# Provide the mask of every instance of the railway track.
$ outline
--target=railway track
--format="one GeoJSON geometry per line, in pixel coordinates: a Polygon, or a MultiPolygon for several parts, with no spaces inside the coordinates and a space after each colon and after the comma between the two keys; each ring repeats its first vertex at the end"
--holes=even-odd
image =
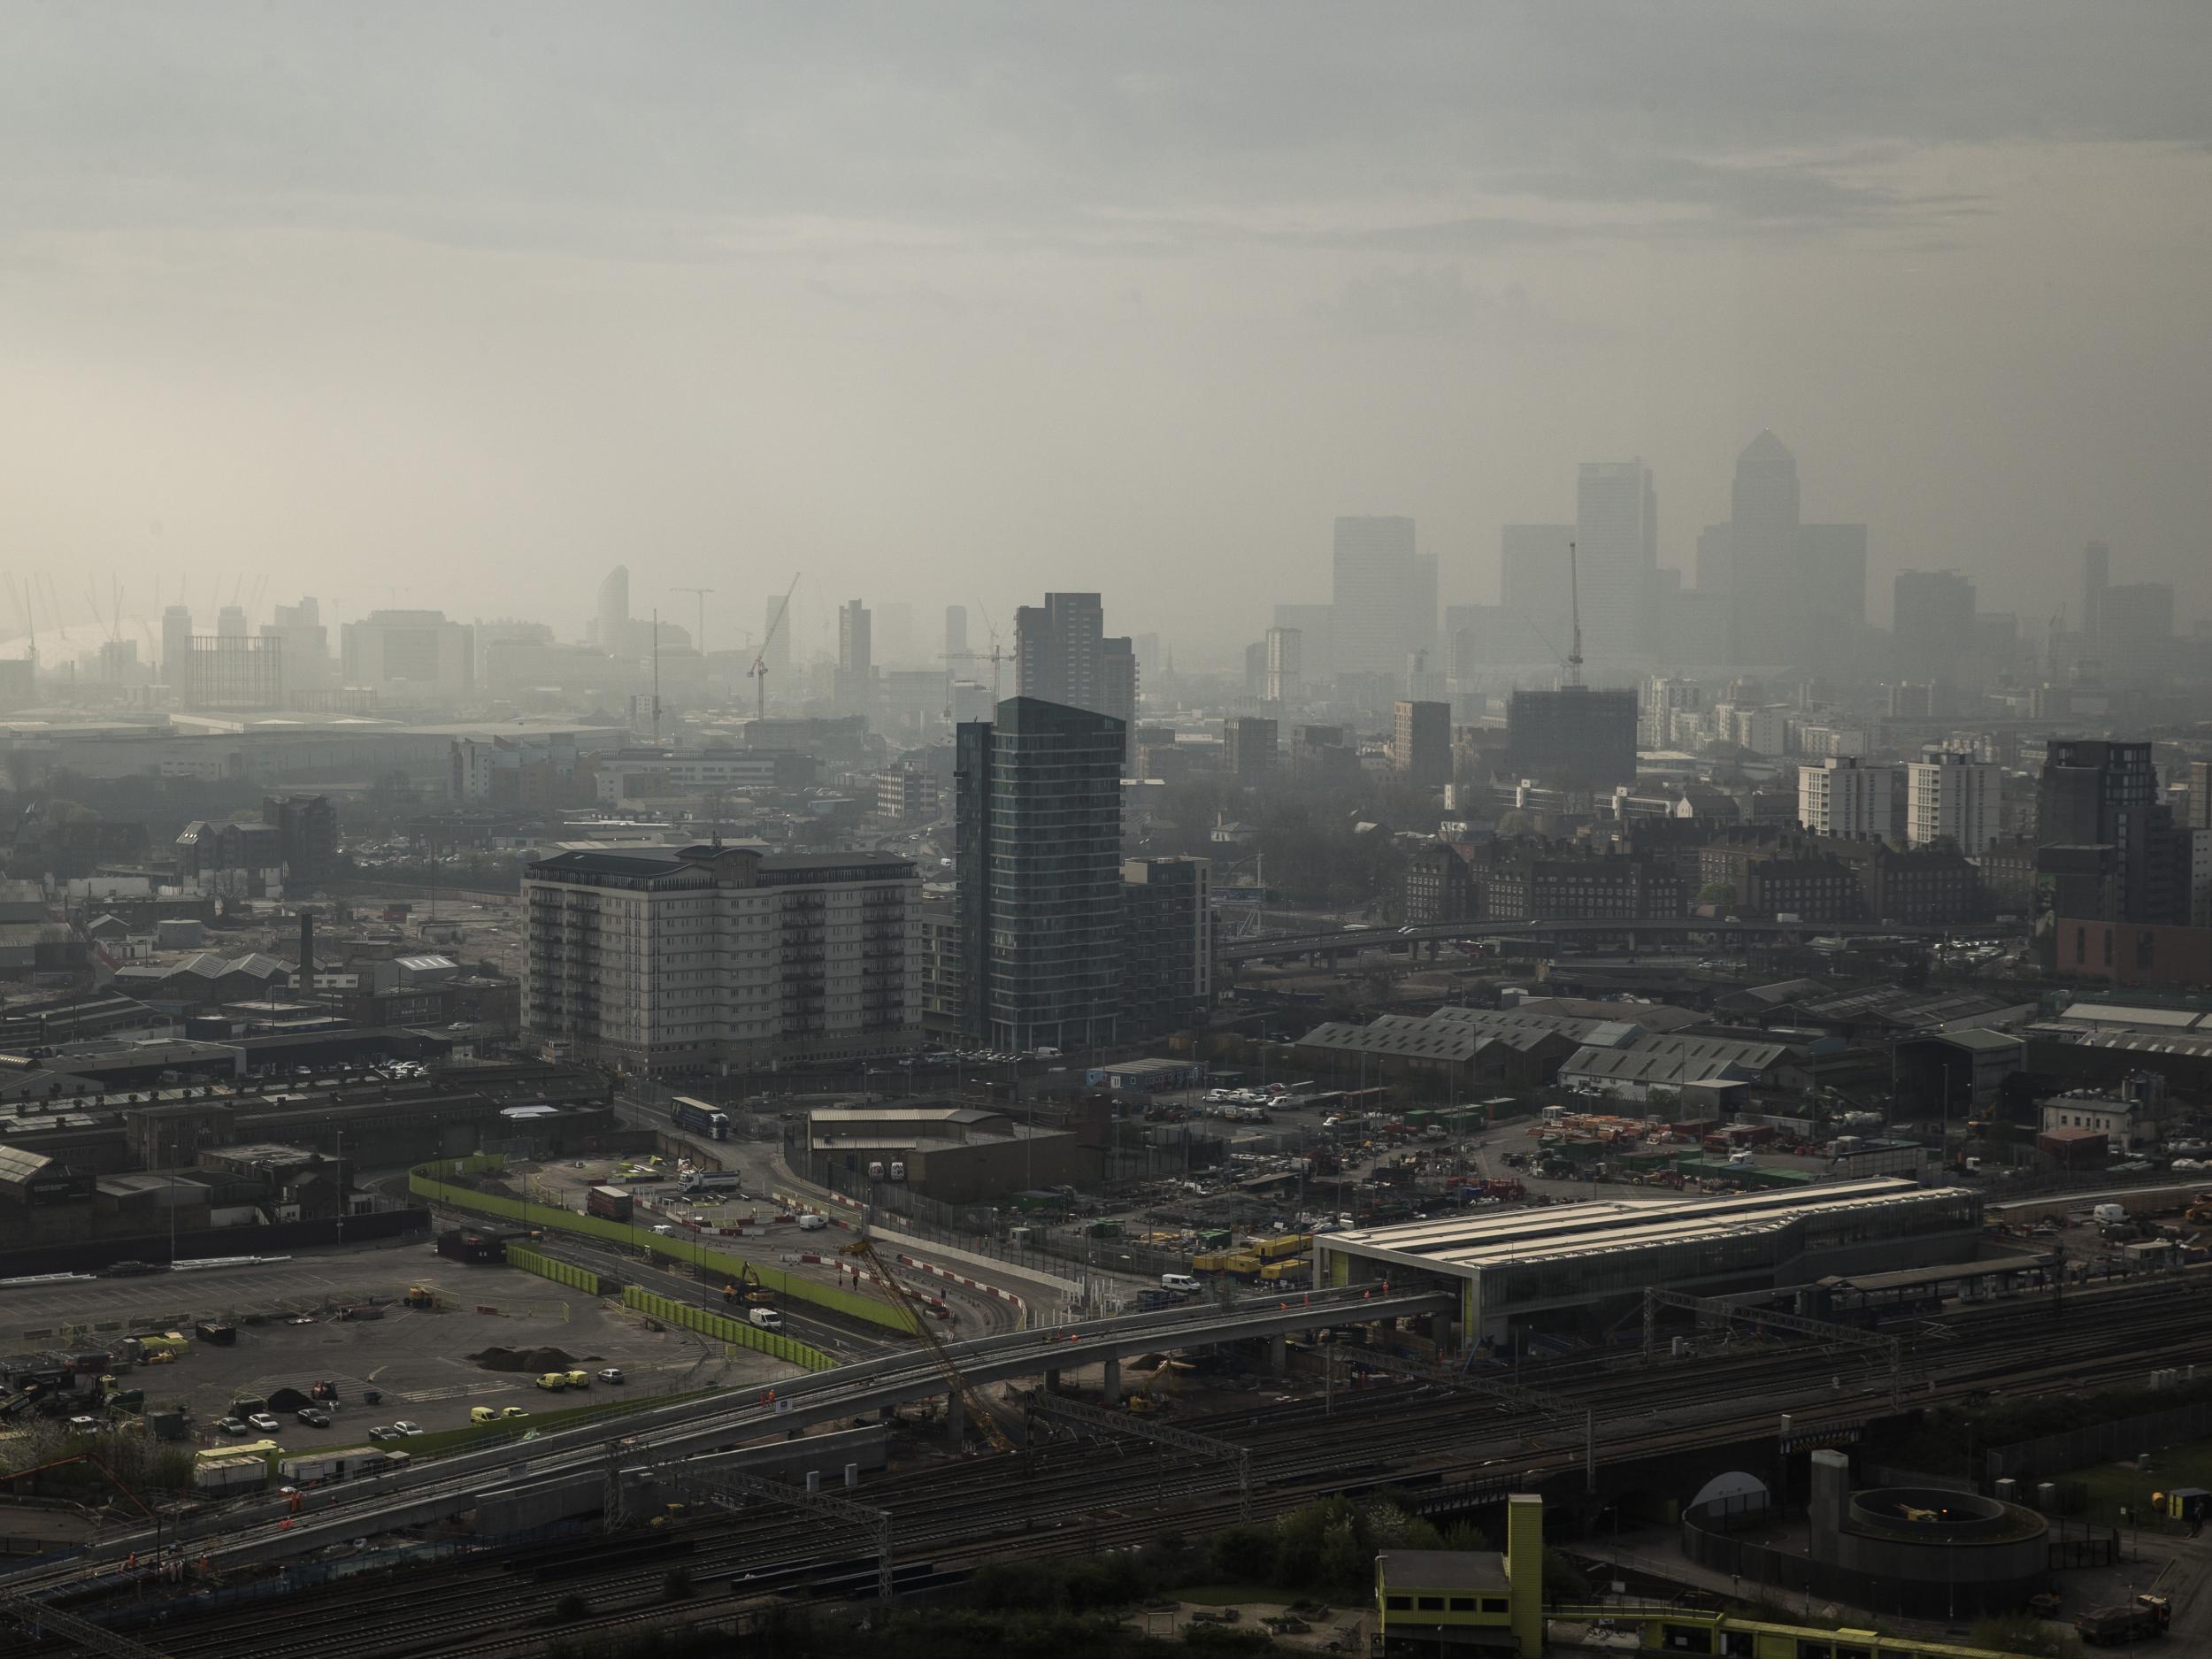
{"type": "MultiPolygon", "coordinates": [[[[703,1598],[728,1609],[737,1590],[831,1579],[870,1547],[790,1512],[761,1510],[685,1525],[669,1536],[672,1553],[624,1561],[618,1538],[547,1583],[488,1562],[336,1587],[195,1621],[180,1608],[159,1632],[160,1646],[178,1659],[206,1655],[258,1659],[479,1653],[552,1638],[555,1627],[537,1624],[565,1594],[586,1594],[593,1617],[557,1627],[565,1633],[723,1612],[664,1599],[667,1568],[683,1565],[703,1598]]],[[[1010,1554],[1061,1555],[1139,1542],[1156,1533],[1164,1517],[1190,1532],[1234,1521],[1240,1504],[1220,1463],[1128,1443],[1064,1439],[1039,1447],[1024,1475],[998,1456],[887,1476],[863,1489],[862,1502],[890,1510],[902,1555],[928,1555],[910,1569],[955,1572],[1010,1554]]],[[[1264,1518],[1332,1491],[1494,1469],[1502,1480],[1541,1479],[1577,1467],[1586,1454],[1581,1439],[1479,1394],[1423,1381],[1177,1418],[1177,1427],[1249,1446],[1256,1471],[1251,1513],[1264,1518]],[[1363,1455],[1349,1466],[1338,1448],[1351,1441],[1363,1455]]],[[[1840,1367],[1865,1352],[1801,1348],[1584,1373],[1576,1395],[1598,1415],[1600,1462],[1741,1440],[1747,1402],[1816,1424],[1887,1409],[1887,1367],[1840,1367]]],[[[2043,1326],[2018,1302],[1957,1322],[1957,1334],[1937,1341],[1914,1403],[1968,1395],[1998,1382],[2011,1393],[2075,1383],[2121,1363],[2143,1365],[2202,1354],[2212,1330],[2212,1297],[2114,1294],[2080,1316],[2043,1326]]],[[[1548,1368],[1532,1368],[1524,1384],[1559,1386],[1548,1368]]]]}

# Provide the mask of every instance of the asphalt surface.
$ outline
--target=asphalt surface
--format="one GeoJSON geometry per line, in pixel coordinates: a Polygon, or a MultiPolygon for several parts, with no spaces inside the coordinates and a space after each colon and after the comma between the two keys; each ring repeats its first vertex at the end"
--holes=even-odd
{"type": "Polygon", "coordinates": [[[218,1317],[234,1312],[274,1310],[284,1304],[398,1295],[432,1267],[426,1245],[417,1240],[406,1244],[315,1253],[257,1265],[157,1273],[136,1277],[73,1279],[57,1282],[0,1286],[0,1346],[9,1345],[31,1330],[113,1324],[151,1328],[181,1316],[218,1317]]]}

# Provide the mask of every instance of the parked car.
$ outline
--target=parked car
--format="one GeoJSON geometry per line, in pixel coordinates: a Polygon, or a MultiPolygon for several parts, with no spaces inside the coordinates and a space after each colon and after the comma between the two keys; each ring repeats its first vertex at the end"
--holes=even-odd
{"type": "Polygon", "coordinates": [[[226,1417],[219,1420],[215,1425],[219,1432],[235,1437],[243,1437],[250,1432],[247,1423],[235,1417],[226,1417]]]}
{"type": "Polygon", "coordinates": [[[602,1369],[596,1373],[598,1380],[611,1384],[623,1384],[626,1379],[622,1370],[618,1367],[609,1366],[602,1369]]]}
{"type": "Polygon", "coordinates": [[[275,1433],[280,1431],[281,1425],[280,1419],[267,1412],[253,1414],[247,1419],[250,1427],[265,1434],[275,1433]]]}
{"type": "Polygon", "coordinates": [[[368,1438],[372,1442],[385,1443],[403,1438],[399,1430],[392,1426],[378,1425],[367,1430],[368,1438]]]}
{"type": "Polygon", "coordinates": [[[403,1419],[396,1421],[393,1426],[403,1436],[412,1437],[422,1435],[425,1432],[419,1425],[411,1420],[403,1419]]]}
{"type": "Polygon", "coordinates": [[[298,1409],[296,1415],[300,1423],[311,1427],[326,1429],[331,1426],[332,1419],[329,1412],[319,1407],[305,1407],[298,1409]]]}

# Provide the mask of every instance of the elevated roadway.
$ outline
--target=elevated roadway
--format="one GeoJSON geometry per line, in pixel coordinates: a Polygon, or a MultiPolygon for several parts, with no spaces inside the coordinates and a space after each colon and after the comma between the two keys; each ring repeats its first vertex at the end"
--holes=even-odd
{"type": "MultiPolygon", "coordinates": [[[[308,1489],[303,1511],[295,1517],[282,1499],[251,1502],[222,1510],[112,1537],[71,1561],[8,1575],[0,1581],[17,1593],[67,1584],[164,1544],[231,1564],[287,1558],[369,1534],[442,1518],[472,1507],[480,1494],[593,1468],[605,1471],[673,1460],[946,1393],[944,1379],[924,1353],[909,1351],[851,1363],[752,1392],[726,1393],[430,1462],[393,1475],[308,1489]]],[[[1202,1305],[986,1337],[948,1345],[965,1378],[980,1386],[1146,1354],[1272,1338],[1337,1325],[1456,1311],[1455,1295],[1438,1291],[1386,1294],[1348,1290],[1260,1297],[1229,1307],[1202,1305]]]]}
{"type": "Polygon", "coordinates": [[[1807,923],[1678,918],[1650,920],[1574,920],[1441,923],[1402,929],[1355,928],[1261,937],[1234,941],[1222,948],[1221,957],[1230,964],[1308,957],[1318,961],[1370,950],[1417,951],[1421,945],[1486,939],[1627,939],[1635,949],[1696,937],[1754,938],[1800,938],[1818,936],[1940,938],[1958,930],[1940,926],[1863,923],[1807,923]]]}

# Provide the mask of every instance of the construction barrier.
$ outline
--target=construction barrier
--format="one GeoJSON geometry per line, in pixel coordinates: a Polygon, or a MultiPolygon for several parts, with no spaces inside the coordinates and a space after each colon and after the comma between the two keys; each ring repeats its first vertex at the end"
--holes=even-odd
{"type": "MultiPolygon", "coordinates": [[[[508,1264],[595,1296],[603,1294],[602,1278],[595,1271],[545,1256],[536,1251],[511,1245],[505,1253],[508,1264]]],[[[560,1306],[565,1317],[566,1305],[564,1302],[560,1306]]]]}
{"type": "Polygon", "coordinates": [[[821,1351],[780,1333],[761,1330],[744,1320],[719,1315],[631,1285],[623,1293],[624,1305],[663,1322],[692,1331],[730,1347],[749,1348],[809,1371],[823,1371],[833,1368],[839,1362],[821,1351]]]}
{"type": "Polygon", "coordinates": [[[501,1156],[480,1154],[415,1166],[409,1177],[410,1192],[422,1199],[516,1223],[534,1225],[640,1248],[679,1263],[694,1263],[726,1280],[741,1280],[749,1269],[758,1284],[787,1301],[805,1303],[907,1334],[914,1331],[913,1318],[902,1306],[895,1306],[877,1295],[834,1286],[707,1246],[703,1234],[655,1234],[649,1228],[573,1211],[526,1204],[518,1199],[448,1184],[453,1175],[496,1171],[506,1163],[501,1156]]]}

